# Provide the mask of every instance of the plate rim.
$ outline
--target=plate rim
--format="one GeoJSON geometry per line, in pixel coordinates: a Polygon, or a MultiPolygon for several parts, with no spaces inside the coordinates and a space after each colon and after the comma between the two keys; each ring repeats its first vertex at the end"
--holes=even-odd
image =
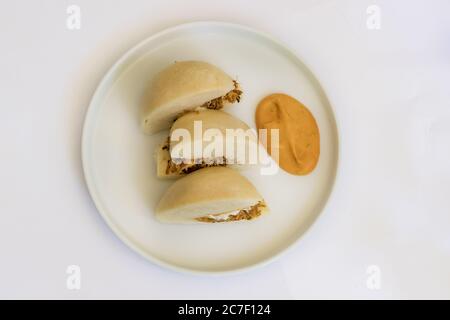
{"type": "Polygon", "coordinates": [[[195,275],[212,276],[232,275],[247,272],[268,265],[293,249],[306,234],[310,233],[313,227],[322,216],[334,196],[339,175],[341,146],[340,141],[340,131],[336,117],[335,111],[323,86],[308,64],[301,59],[298,54],[287,45],[274,37],[270,34],[242,24],[221,21],[209,20],[205,20],[178,24],[154,33],[140,41],[125,52],[112,65],[100,80],[90,100],[83,122],[81,141],[81,161],[84,180],[91,198],[98,212],[106,224],[123,243],[134,252],[157,266],[182,273],[195,275]],[[199,26],[210,26],[231,28],[249,32],[266,39],[274,43],[282,48],[303,65],[314,78],[328,104],[331,113],[335,133],[336,147],[336,157],[334,170],[331,185],[327,196],[325,202],[304,232],[297,236],[293,241],[277,252],[257,262],[241,267],[225,270],[204,270],[186,267],[170,263],[156,257],[142,249],[135,243],[128,238],[112,220],[102,202],[101,198],[98,194],[92,176],[89,172],[88,148],[89,144],[88,139],[88,135],[89,125],[92,120],[97,101],[101,98],[108,81],[117,69],[131,56],[148,43],[156,39],[165,35],[179,30],[191,28],[199,26]]]}

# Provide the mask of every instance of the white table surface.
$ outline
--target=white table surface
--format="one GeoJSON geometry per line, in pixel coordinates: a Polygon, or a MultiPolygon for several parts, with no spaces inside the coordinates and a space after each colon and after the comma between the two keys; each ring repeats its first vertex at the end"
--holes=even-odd
{"type": "Polygon", "coordinates": [[[0,298],[155,298],[159,299],[180,298],[450,298],[450,1],[355,0],[343,1],[314,0],[300,1],[189,1],[154,1],[140,0],[4,1],[0,13],[0,116],[0,298]],[[216,20],[245,24],[269,33],[286,43],[309,65],[324,87],[331,101],[339,125],[341,144],[341,161],[336,189],[326,209],[304,238],[292,250],[270,265],[244,274],[221,277],[204,277],[178,273],[153,265],[130,250],[110,231],[96,210],[84,184],[80,159],[80,138],[84,116],[92,94],[104,73],[125,51],[144,38],[167,27],[198,20],[216,20]],[[81,30],[68,30],[66,9],[73,3],[81,8],[81,30]],[[81,267],[81,290],[68,290],[66,269],[70,264],[81,267]],[[366,26],[368,6],[374,4],[380,9],[380,29],[372,30],[366,26]],[[379,267],[377,288],[366,284],[373,275],[370,265],[379,267]]]}

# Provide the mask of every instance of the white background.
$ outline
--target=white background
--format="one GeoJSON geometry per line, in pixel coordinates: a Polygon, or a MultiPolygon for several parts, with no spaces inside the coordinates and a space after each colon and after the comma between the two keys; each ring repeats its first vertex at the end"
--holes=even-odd
{"type": "Polygon", "coordinates": [[[136,0],[12,1],[1,0],[0,23],[0,298],[256,298],[450,298],[450,1],[355,0],[351,1],[234,1],[157,1],[136,0]],[[80,159],[80,138],[84,116],[93,91],[109,67],[129,48],[153,33],[181,23],[200,20],[218,20],[244,24],[269,33],[286,43],[309,65],[327,92],[336,115],[341,138],[341,158],[338,181],[329,205],[309,232],[292,250],[270,265],[244,274],[221,277],[206,277],[181,274],[155,266],[128,249],[108,228],[94,207],[84,183],[80,159]],[[81,266],[81,291],[66,289],[66,267],[73,264],[81,266]],[[66,9],[71,3],[81,7],[81,30],[68,31],[66,9]],[[367,6],[377,4],[381,10],[381,30],[367,29],[367,6]],[[369,265],[377,265],[381,271],[381,289],[372,291],[366,286],[369,265]]]}

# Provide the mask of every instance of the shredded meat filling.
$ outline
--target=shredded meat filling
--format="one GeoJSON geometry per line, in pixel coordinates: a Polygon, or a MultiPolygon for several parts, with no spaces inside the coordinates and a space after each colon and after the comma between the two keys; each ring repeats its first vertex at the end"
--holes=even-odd
{"type": "Polygon", "coordinates": [[[196,218],[196,220],[201,222],[212,223],[227,222],[243,220],[251,220],[260,216],[265,205],[264,203],[260,201],[255,205],[248,209],[246,209],[240,210],[238,214],[228,216],[227,218],[222,220],[213,218],[208,216],[196,218]]]}
{"type": "Polygon", "coordinates": [[[241,96],[243,92],[240,88],[240,87],[237,81],[233,80],[234,89],[230,91],[226,94],[224,96],[213,99],[192,110],[186,110],[177,115],[176,119],[175,120],[188,113],[198,111],[198,109],[205,109],[219,110],[223,108],[226,102],[231,103],[240,102],[241,96]]]}
{"type": "Polygon", "coordinates": [[[200,107],[216,110],[222,109],[226,101],[227,102],[232,103],[237,102],[235,101],[240,102],[241,96],[243,92],[239,89],[239,85],[236,80],[235,82],[233,79],[234,89],[230,91],[225,95],[221,97],[216,98],[205,103],[200,107]]]}
{"type": "MultiPolygon", "coordinates": [[[[215,160],[216,161],[211,161],[207,162],[203,159],[201,163],[183,163],[185,162],[177,163],[171,159],[167,160],[166,174],[188,174],[197,170],[208,167],[217,166],[227,166],[226,157],[222,157],[215,160]]],[[[170,138],[168,137],[165,143],[162,147],[163,150],[169,150],[170,138]]]]}
{"type": "Polygon", "coordinates": [[[226,162],[224,157],[223,160],[219,162],[220,161],[212,162],[207,162],[203,161],[200,163],[176,163],[169,159],[167,163],[166,174],[175,173],[187,174],[193,172],[202,168],[217,166],[226,166],[226,162]]]}

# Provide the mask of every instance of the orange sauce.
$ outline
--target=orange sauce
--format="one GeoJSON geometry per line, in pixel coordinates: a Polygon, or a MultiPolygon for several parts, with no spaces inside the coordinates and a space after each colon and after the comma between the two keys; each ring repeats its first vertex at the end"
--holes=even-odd
{"type": "Polygon", "coordinates": [[[267,129],[267,149],[269,154],[273,157],[272,150],[272,144],[271,129],[279,129],[279,147],[277,151],[279,156],[278,163],[281,168],[289,173],[296,175],[305,175],[313,171],[318,162],[320,153],[320,139],[319,130],[315,119],[310,111],[300,102],[291,96],[284,94],[276,93],[266,97],[258,104],[255,116],[256,124],[258,129],[267,129]]]}

